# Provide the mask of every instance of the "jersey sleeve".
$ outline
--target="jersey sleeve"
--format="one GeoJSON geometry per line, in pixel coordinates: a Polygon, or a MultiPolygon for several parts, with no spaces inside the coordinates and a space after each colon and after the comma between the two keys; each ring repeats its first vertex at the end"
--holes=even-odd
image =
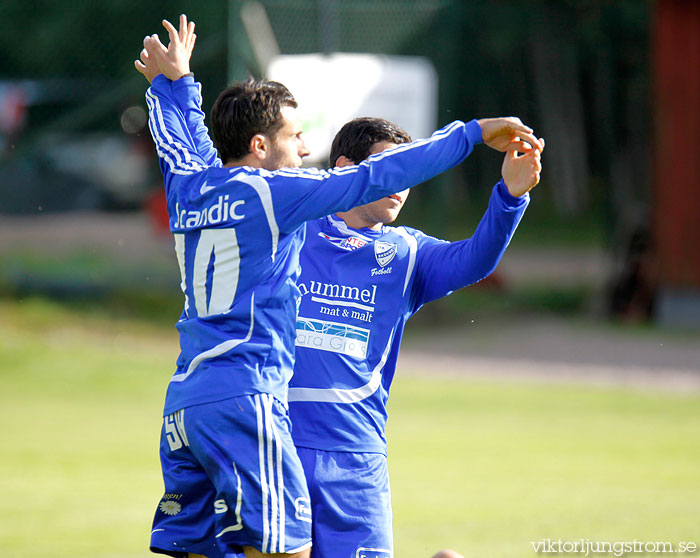
{"type": "Polygon", "coordinates": [[[416,311],[425,303],[446,296],[455,290],[477,282],[491,274],[500,261],[529,203],[529,193],[519,198],[511,195],[502,180],[494,186],[488,207],[471,238],[460,241],[450,242],[430,237],[418,231],[414,231],[418,245],[416,272],[412,296],[412,311],[416,311]]]}
{"type": "Polygon", "coordinates": [[[481,127],[475,119],[467,123],[456,121],[436,132],[429,138],[401,145],[395,148],[373,155],[358,165],[322,171],[315,169],[284,169],[270,173],[268,180],[278,212],[280,227],[287,230],[293,229],[306,221],[369,203],[391,194],[417,185],[458,164],[471,153],[474,145],[482,141],[481,127]]]}
{"type": "Polygon", "coordinates": [[[201,84],[195,81],[192,76],[186,76],[172,82],[172,97],[177,106],[183,114],[187,129],[192,139],[194,146],[198,153],[204,160],[206,165],[210,167],[221,167],[222,163],[210,137],[208,128],[205,124],[205,115],[202,108],[201,84]]]}
{"type": "Polygon", "coordinates": [[[162,75],[154,77],[151,87],[146,91],[146,99],[149,110],[149,126],[155,145],[160,167],[164,177],[166,192],[170,190],[174,180],[177,176],[190,175],[206,170],[207,166],[205,159],[199,154],[196,148],[194,139],[188,129],[183,112],[179,109],[173,96],[172,82],[162,75]]]}

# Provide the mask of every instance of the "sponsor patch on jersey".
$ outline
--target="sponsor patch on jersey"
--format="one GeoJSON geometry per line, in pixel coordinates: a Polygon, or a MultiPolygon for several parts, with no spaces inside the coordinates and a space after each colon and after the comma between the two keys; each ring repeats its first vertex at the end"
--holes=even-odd
{"type": "Polygon", "coordinates": [[[355,250],[364,246],[367,244],[367,241],[359,237],[351,236],[353,237],[332,237],[319,231],[318,235],[327,240],[333,244],[350,251],[355,250]]]}
{"type": "Polygon", "coordinates": [[[394,258],[396,254],[397,250],[397,244],[389,243],[381,241],[375,241],[374,246],[375,257],[377,262],[382,268],[389,264],[394,258]]]}
{"type": "MultiPolygon", "coordinates": [[[[338,353],[353,357],[362,359],[366,358],[370,331],[363,328],[322,320],[299,317],[297,320],[295,345],[297,346],[338,353]]],[[[354,309],[347,312],[356,313],[354,309]]]]}
{"type": "Polygon", "coordinates": [[[392,558],[393,554],[391,550],[384,549],[364,548],[358,548],[356,554],[356,558],[392,558]]]}
{"type": "Polygon", "coordinates": [[[182,509],[181,504],[173,500],[162,500],[159,505],[159,510],[163,513],[167,515],[172,516],[177,515],[182,509]]]}

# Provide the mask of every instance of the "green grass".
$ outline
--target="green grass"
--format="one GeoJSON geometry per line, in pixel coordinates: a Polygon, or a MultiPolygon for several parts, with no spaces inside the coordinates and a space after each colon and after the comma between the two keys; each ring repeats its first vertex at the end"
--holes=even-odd
{"type": "Polygon", "coordinates": [[[412,381],[398,382],[392,396],[389,439],[396,524],[397,556],[425,556],[437,546],[452,546],[471,556],[535,556],[529,542],[545,539],[626,541],[631,539],[675,542],[697,540],[700,515],[700,398],[696,396],[649,394],[568,386],[499,385],[465,380],[412,381]]]}
{"type": "MultiPolygon", "coordinates": [[[[492,383],[470,379],[428,377],[428,371],[416,370],[398,378],[391,397],[389,435],[397,558],[426,558],[442,547],[452,547],[471,557],[536,557],[529,541],[553,539],[700,541],[700,395],[638,392],[569,386],[492,383]]],[[[19,303],[0,301],[0,420],[3,427],[0,461],[0,552],[7,557],[146,557],[151,516],[162,490],[157,450],[163,394],[176,356],[177,341],[172,327],[61,306],[38,299],[19,303]]]]}
{"type": "Polygon", "coordinates": [[[171,371],[176,340],[173,334],[124,320],[113,320],[68,311],[40,301],[29,301],[21,305],[3,304],[0,308],[0,421],[4,426],[0,475],[0,550],[4,556],[28,557],[75,556],[146,556],[150,520],[161,490],[157,449],[163,393],[171,371]]]}

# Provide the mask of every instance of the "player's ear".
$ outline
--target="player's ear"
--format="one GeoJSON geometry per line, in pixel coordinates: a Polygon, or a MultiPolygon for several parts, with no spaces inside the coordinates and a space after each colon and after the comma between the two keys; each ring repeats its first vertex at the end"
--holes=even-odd
{"type": "Polygon", "coordinates": [[[335,166],[338,167],[342,167],[355,165],[355,162],[343,155],[342,155],[337,158],[335,166]]]}
{"type": "Polygon", "coordinates": [[[255,134],[251,139],[249,145],[250,149],[250,153],[260,160],[265,160],[269,153],[269,149],[267,137],[262,134],[255,134]]]}

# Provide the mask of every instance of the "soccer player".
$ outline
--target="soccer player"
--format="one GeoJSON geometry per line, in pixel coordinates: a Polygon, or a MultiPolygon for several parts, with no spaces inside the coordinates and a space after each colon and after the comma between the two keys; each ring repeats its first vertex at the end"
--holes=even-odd
{"type": "Polygon", "coordinates": [[[164,21],[171,40],[167,50],[156,36],[146,37],[137,69],[153,83],[147,93],[150,127],[164,176],[169,217],[181,274],[186,306],[178,323],[181,351],[166,396],[160,454],[166,490],[154,517],[151,550],[173,556],[204,555],[211,558],[243,550],[246,556],[308,556],[311,542],[311,510],[304,474],[292,441],[286,404],[288,380],[292,373],[297,305],[300,293],[296,283],[306,221],[368,203],[417,184],[459,163],[482,141],[501,150],[512,144],[539,142],[519,120],[513,118],[453,123],[428,138],[355,166],[327,171],[295,169],[307,153],[295,109],[297,103],[282,84],[250,81],[227,88],[219,96],[212,111],[213,145],[204,126],[199,86],[189,74],[189,60],[195,40],[194,26],[181,16],[179,31],[164,21]]]}
{"type": "MultiPolygon", "coordinates": [[[[506,154],[502,168],[503,177],[494,187],[487,210],[471,238],[457,242],[438,240],[410,227],[389,227],[401,210],[410,190],[405,190],[366,205],[307,223],[307,239],[301,253],[301,274],[297,283],[301,291],[301,303],[297,320],[296,361],[288,395],[293,438],[307,478],[314,521],[312,556],[351,558],[362,554],[382,558],[393,557],[392,520],[385,431],[389,391],[396,369],[396,361],[406,321],[424,304],[484,278],[495,269],[528,205],[529,191],[540,181],[540,148],[519,156],[512,150],[506,154]]],[[[412,140],[407,133],[389,121],[375,118],[359,118],[344,124],[332,143],[330,165],[342,168],[358,164],[375,153],[388,153],[412,140]]],[[[459,556],[445,550],[440,556],[459,556]]]]}

